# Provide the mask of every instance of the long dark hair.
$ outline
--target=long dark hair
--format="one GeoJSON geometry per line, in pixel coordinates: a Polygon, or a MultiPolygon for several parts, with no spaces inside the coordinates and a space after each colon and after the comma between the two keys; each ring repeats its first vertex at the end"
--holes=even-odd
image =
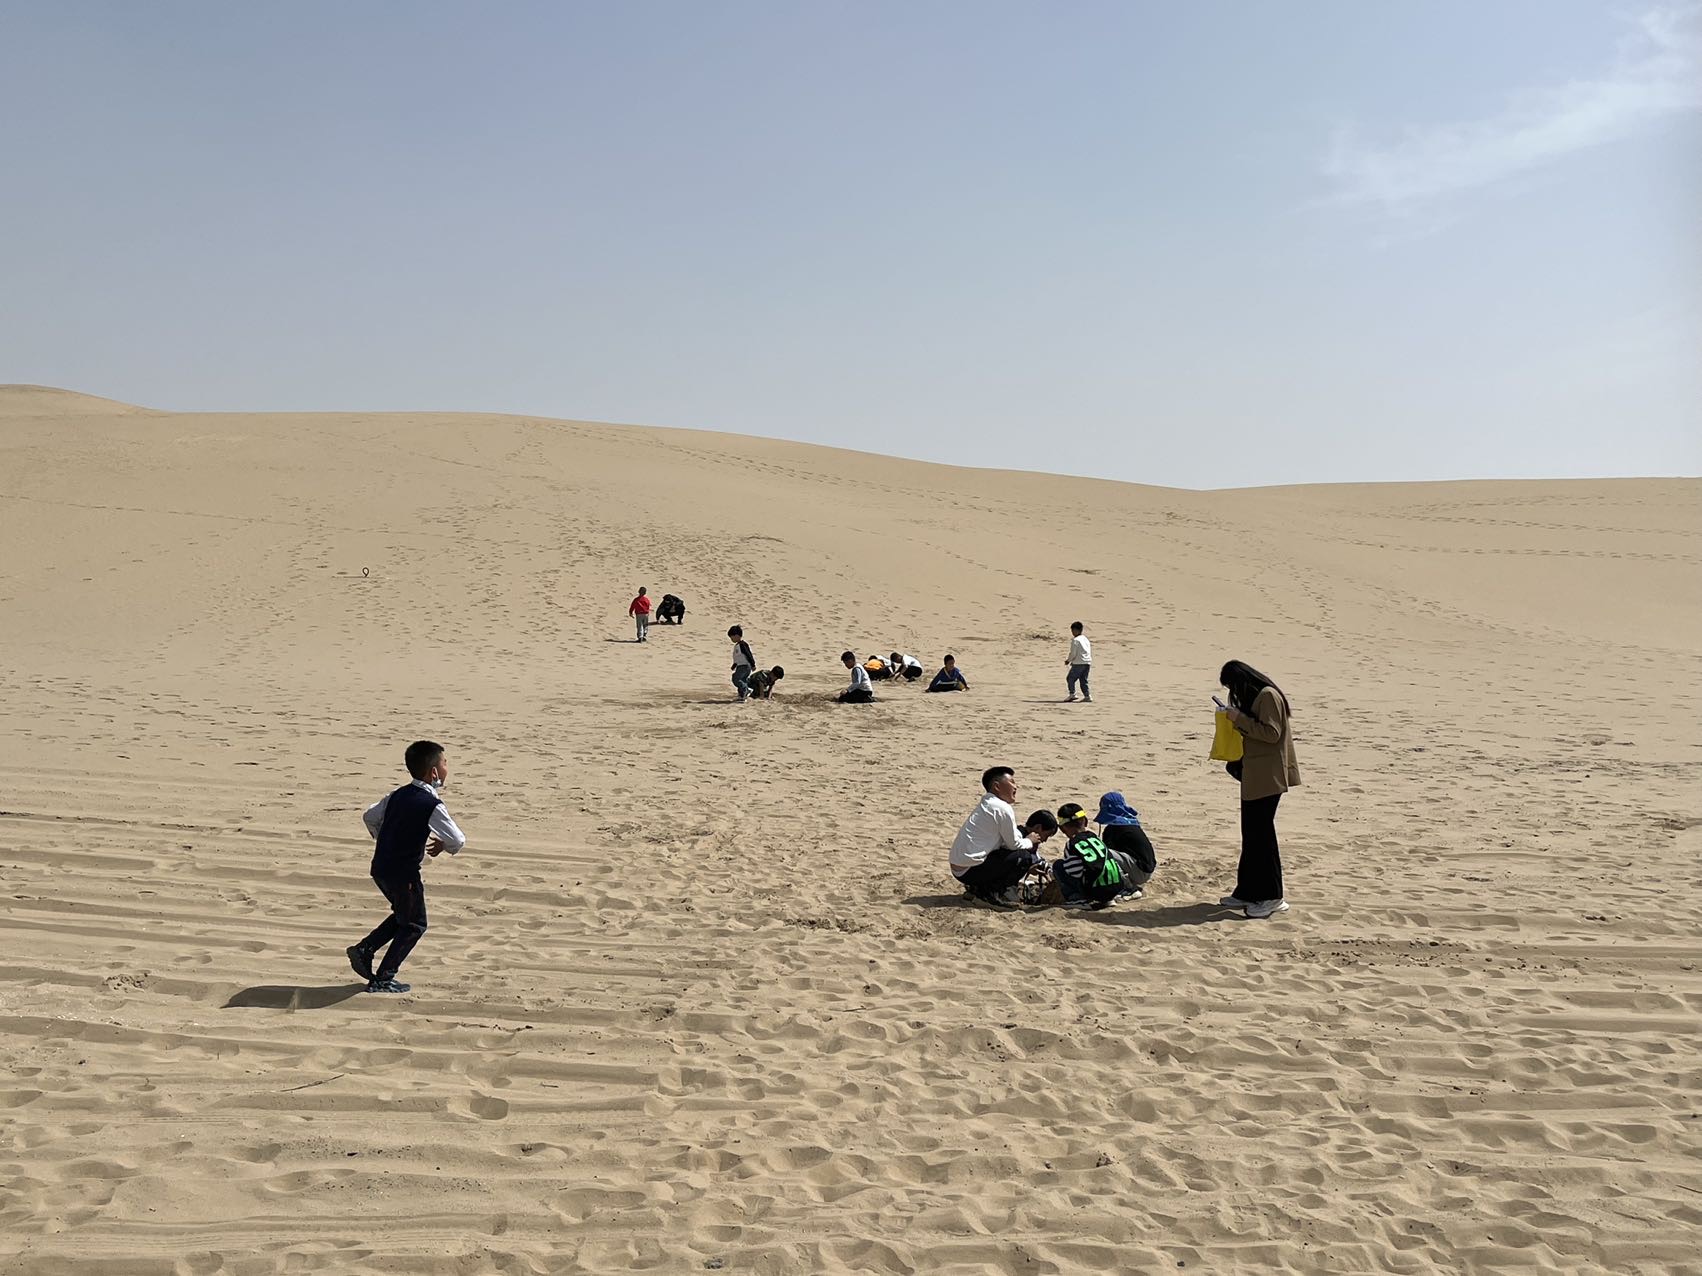
{"type": "Polygon", "coordinates": [[[1253,702],[1261,691],[1267,687],[1277,692],[1283,701],[1288,713],[1292,716],[1292,708],[1285,693],[1268,677],[1244,662],[1230,659],[1220,670],[1220,683],[1229,690],[1231,705],[1244,713],[1251,714],[1253,702]]]}

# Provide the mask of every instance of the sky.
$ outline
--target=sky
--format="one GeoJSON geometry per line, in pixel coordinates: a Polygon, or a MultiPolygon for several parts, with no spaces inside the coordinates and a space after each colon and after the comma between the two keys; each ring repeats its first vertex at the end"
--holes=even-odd
{"type": "Polygon", "coordinates": [[[947,462],[1206,488],[1304,482],[1702,474],[1702,0],[1640,6],[1573,0],[1395,0],[1007,3],[1000,0],[543,3],[0,0],[0,381],[54,385],[175,411],[478,411],[725,430],[947,462]]]}

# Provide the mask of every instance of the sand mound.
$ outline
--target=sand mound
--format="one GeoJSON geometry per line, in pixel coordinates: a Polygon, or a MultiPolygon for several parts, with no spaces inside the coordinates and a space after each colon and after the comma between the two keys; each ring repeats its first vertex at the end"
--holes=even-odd
{"type": "Polygon", "coordinates": [[[1466,484],[1198,493],[945,467],[734,437],[486,416],[145,414],[114,432],[101,408],[18,412],[0,439],[0,674],[6,689],[0,987],[0,1270],[36,1273],[1178,1272],[1696,1271],[1697,898],[1702,483],[1673,481],[1466,484]],[[1024,809],[1121,789],[1142,812],[1162,862],[1145,901],[1101,913],[996,914],[964,908],[945,873],[945,846],[992,761],[1019,767],[1024,809]],[[1206,755],[1216,667],[1232,654],[1264,667],[1290,690],[1307,784],[1281,807],[1291,914],[1254,924],[1207,905],[1234,880],[1235,793],[1206,755]],[[427,870],[432,926],[406,971],[417,991],[383,1003],[357,992],[342,954],[378,917],[359,809],[398,782],[401,744],[428,733],[452,746],[451,805],[473,842],[427,870]],[[958,655],[974,691],[950,697],[882,686],[872,707],[834,707],[841,648],[958,655]],[[725,630],[735,620],[787,678],[772,704],[729,703],[725,630]],[[631,644],[624,606],[638,583],[687,598],[687,623],[631,644]],[[1096,644],[1095,704],[1062,704],[1067,622],[1082,618],[1096,644]]]}
{"type": "Polygon", "coordinates": [[[0,420],[15,417],[86,417],[143,414],[152,410],[113,400],[52,387],[21,384],[0,384],[0,420]]]}

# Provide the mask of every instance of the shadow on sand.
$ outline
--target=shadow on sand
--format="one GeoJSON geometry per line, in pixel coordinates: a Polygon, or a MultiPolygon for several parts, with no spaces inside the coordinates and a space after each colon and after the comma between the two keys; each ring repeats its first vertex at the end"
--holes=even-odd
{"type": "Polygon", "coordinates": [[[365,984],[351,982],[337,985],[320,986],[263,985],[247,988],[234,993],[223,1008],[252,1007],[294,1010],[327,1008],[348,1000],[364,992],[365,984]]]}
{"type": "Polygon", "coordinates": [[[1169,928],[1195,925],[1245,921],[1242,914],[1214,903],[1197,903],[1148,908],[1142,908],[1139,902],[1132,902],[1097,911],[1084,911],[1079,915],[1097,924],[1147,929],[1169,928]]]}
{"type": "Polygon", "coordinates": [[[1168,928],[1244,920],[1239,913],[1215,904],[1201,903],[1143,908],[1137,901],[1102,910],[1066,910],[1054,905],[1045,907],[1021,906],[1005,909],[994,909],[963,894],[914,895],[902,901],[907,905],[927,909],[955,908],[1020,913],[1054,912],[1070,914],[1095,923],[1144,929],[1168,928]]]}

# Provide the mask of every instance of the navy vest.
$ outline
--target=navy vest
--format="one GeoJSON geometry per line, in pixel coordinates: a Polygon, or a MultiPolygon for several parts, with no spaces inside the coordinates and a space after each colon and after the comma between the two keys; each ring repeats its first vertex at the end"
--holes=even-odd
{"type": "Polygon", "coordinates": [[[432,813],[442,804],[440,798],[429,789],[411,783],[394,791],[389,797],[378,835],[371,870],[374,876],[417,872],[423,863],[425,843],[429,835],[429,823],[432,813]]]}

